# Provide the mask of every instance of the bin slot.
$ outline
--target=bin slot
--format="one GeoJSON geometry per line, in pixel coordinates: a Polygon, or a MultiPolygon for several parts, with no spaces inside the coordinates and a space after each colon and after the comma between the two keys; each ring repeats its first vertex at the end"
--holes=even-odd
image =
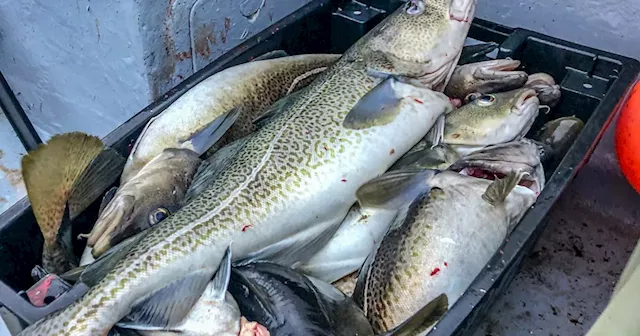
{"type": "Polygon", "coordinates": [[[608,90],[609,84],[609,80],[596,76],[590,76],[585,72],[571,68],[567,68],[567,73],[561,82],[561,86],[563,89],[578,93],[582,95],[601,100],[605,95],[608,90]]]}

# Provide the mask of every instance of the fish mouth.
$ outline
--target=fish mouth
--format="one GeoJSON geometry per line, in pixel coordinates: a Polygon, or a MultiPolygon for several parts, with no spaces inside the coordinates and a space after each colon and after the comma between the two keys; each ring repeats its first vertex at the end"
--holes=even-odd
{"type": "Polygon", "coordinates": [[[513,111],[519,115],[528,114],[534,111],[533,110],[537,111],[540,103],[537,93],[534,89],[526,88],[521,91],[517,96],[514,104],[513,111]]]}
{"type": "Polygon", "coordinates": [[[534,73],[536,74],[529,75],[528,78],[527,83],[526,81],[525,86],[543,85],[547,86],[551,86],[556,85],[555,81],[552,76],[549,75],[545,73],[534,73]]]}
{"type": "Polygon", "coordinates": [[[490,180],[501,179],[511,173],[525,173],[518,185],[529,190],[537,196],[541,191],[545,183],[544,173],[541,162],[542,149],[537,142],[522,138],[521,140],[495,145],[488,146],[481,150],[471,153],[454,163],[449,169],[458,173],[472,177],[490,180]]]}
{"type": "MultiPolygon", "coordinates": [[[[507,174],[484,167],[474,166],[466,167],[458,171],[460,174],[477,178],[489,180],[503,179],[507,174]]],[[[529,189],[537,195],[540,193],[541,189],[539,184],[536,179],[531,177],[527,172],[518,183],[518,187],[519,186],[529,189]]]]}
{"type": "Polygon", "coordinates": [[[474,64],[477,68],[474,73],[477,78],[482,79],[493,79],[514,76],[518,78],[526,78],[528,77],[526,73],[522,71],[514,71],[519,67],[521,62],[517,60],[497,59],[496,60],[492,60],[480,62],[474,64]]]}
{"type": "Polygon", "coordinates": [[[120,227],[124,225],[129,219],[134,210],[135,198],[129,195],[122,195],[124,196],[114,198],[105,208],[98,219],[88,238],[87,246],[92,247],[92,254],[95,259],[108,250],[112,245],[112,237],[114,232],[120,227]]]}

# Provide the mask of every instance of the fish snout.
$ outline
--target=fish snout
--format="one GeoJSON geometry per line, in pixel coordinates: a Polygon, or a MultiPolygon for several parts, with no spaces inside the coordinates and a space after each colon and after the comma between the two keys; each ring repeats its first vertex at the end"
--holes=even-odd
{"type": "Polygon", "coordinates": [[[109,203],[102,212],[90,234],[87,243],[88,246],[93,248],[92,255],[96,258],[99,256],[111,247],[110,241],[111,234],[130,217],[133,212],[135,203],[135,197],[128,195],[117,195],[109,203]]]}
{"type": "Polygon", "coordinates": [[[451,0],[450,9],[450,19],[461,22],[470,22],[472,17],[473,17],[477,1],[478,0],[451,0]]]}
{"type": "Polygon", "coordinates": [[[537,113],[540,103],[540,101],[535,90],[528,88],[522,90],[516,95],[516,99],[514,104],[512,108],[512,112],[518,115],[525,115],[527,116],[532,114],[537,113]]]}

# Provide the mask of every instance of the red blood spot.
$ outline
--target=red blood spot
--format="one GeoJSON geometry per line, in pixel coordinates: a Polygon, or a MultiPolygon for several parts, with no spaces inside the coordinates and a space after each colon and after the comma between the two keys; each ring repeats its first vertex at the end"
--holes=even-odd
{"type": "Polygon", "coordinates": [[[446,262],[444,262],[444,266],[447,267],[448,267],[448,263],[446,262]]]}
{"type": "Polygon", "coordinates": [[[328,147],[325,145],[323,146],[324,150],[328,150],[328,147]]]}
{"type": "Polygon", "coordinates": [[[434,276],[438,273],[440,272],[440,268],[436,267],[437,268],[434,268],[432,272],[431,271],[430,276],[434,276]]]}
{"type": "Polygon", "coordinates": [[[347,180],[345,179],[341,179],[341,182],[347,182],[347,180]]]}
{"type": "Polygon", "coordinates": [[[249,224],[248,224],[246,225],[244,225],[241,229],[242,232],[244,232],[249,228],[253,226],[249,224]]]}
{"type": "Polygon", "coordinates": [[[420,104],[424,104],[424,102],[416,98],[414,98],[414,101],[420,104]]]}
{"type": "Polygon", "coordinates": [[[395,152],[396,151],[392,148],[389,153],[391,154],[389,155],[393,155],[395,152]]]}

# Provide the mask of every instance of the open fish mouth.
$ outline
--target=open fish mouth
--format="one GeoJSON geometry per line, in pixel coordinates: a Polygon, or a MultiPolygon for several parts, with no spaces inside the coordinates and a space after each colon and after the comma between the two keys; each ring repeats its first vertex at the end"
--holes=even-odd
{"type": "MultiPolygon", "coordinates": [[[[491,170],[487,168],[479,167],[467,167],[458,171],[460,174],[483,179],[490,180],[503,179],[506,175],[505,173],[491,170]]],[[[530,174],[525,174],[517,185],[526,188],[532,191],[537,195],[541,192],[541,187],[536,179],[530,174]]]]}
{"type": "Polygon", "coordinates": [[[512,109],[515,113],[519,115],[532,113],[538,110],[540,103],[538,98],[537,93],[534,89],[523,89],[518,95],[512,109]]]}
{"type": "Polygon", "coordinates": [[[490,146],[478,151],[474,152],[462,158],[452,165],[449,169],[464,175],[490,180],[501,179],[507,175],[514,172],[523,172],[525,173],[518,185],[528,189],[538,195],[541,191],[544,185],[545,180],[544,173],[540,159],[543,153],[543,149],[536,142],[526,139],[490,146]]]}
{"type": "Polygon", "coordinates": [[[516,60],[498,59],[496,60],[492,60],[476,63],[478,67],[475,73],[475,76],[480,79],[497,79],[501,78],[508,79],[512,77],[515,78],[523,78],[527,75],[521,71],[514,71],[519,67],[521,62],[516,60]]]}

